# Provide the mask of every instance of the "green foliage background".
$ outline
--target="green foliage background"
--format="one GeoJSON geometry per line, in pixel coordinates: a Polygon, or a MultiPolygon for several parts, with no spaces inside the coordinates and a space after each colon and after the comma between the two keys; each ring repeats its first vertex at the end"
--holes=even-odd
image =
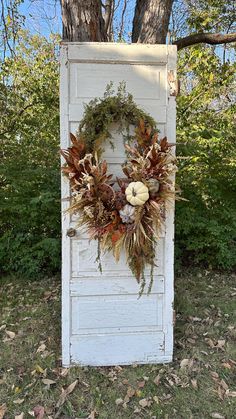
{"type": "Polygon", "coordinates": [[[177,264],[197,264],[202,263],[206,266],[218,268],[234,268],[236,264],[236,129],[235,121],[236,95],[235,64],[227,60],[223,62],[214,52],[213,48],[196,46],[182,53],[179,58],[179,76],[182,83],[182,92],[178,98],[177,131],[177,151],[179,159],[179,172],[177,176],[177,181],[180,185],[184,196],[189,202],[178,202],[176,206],[176,256],[177,264]]]}
{"type": "MultiPolygon", "coordinates": [[[[5,273],[17,272],[34,278],[51,274],[60,270],[60,170],[59,153],[58,64],[58,38],[47,39],[22,32],[15,56],[6,58],[0,69],[0,135],[1,145],[0,180],[1,184],[0,199],[0,259],[1,271],[5,273]]],[[[216,49],[205,46],[195,46],[179,54],[179,78],[181,82],[181,93],[177,100],[178,109],[177,130],[177,152],[179,160],[179,169],[177,180],[182,190],[183,197],[187,200],[176,203],[176,258],[177,266],[199,264],[216,268],[232,269],[236,267],[236,179],[235,114],[235,65],[228,60],[219,56],[216,49]]]]}
{"type": "Polygon", "coordinates": [[[30,36],[22,31],[20,43],[17,48],[15,56],[7,58],[1,67],[0,78],[0,112],[1,116],[0,127],[1,152],[0,175],[1,188],[0,195],[0,229],[1,233],[0,244],[0,265],[3,272],[17,272],[26,276],[37,277],[52,273],[59,270],[60,266],[60,181],[59,142],[59,104],[57,48],[57,39],[46,40],[37,36],[30,36]]]}

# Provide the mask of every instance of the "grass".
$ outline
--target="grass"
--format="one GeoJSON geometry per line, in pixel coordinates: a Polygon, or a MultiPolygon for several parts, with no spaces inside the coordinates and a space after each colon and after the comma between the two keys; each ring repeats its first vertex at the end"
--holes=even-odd
{"type": "Polygon", "coordinates": [[[193,271],[184,271],[176,280],[176,295],[175,302],[176,314],[174,362],[168,365],[156,365],[102,368],[75,367],[68,370],[61,367],[60,348],[60,284],[58,278],[30,282],[19,278],[4,278],[1,283],[0,300],[0,417],[12,419],[19,415],[20,419],[34,418],[58,418],[121,419],[161,418],[165,419],[218,418],[232,419],[236,417],[236,292],[235,275],[193,271]]]}

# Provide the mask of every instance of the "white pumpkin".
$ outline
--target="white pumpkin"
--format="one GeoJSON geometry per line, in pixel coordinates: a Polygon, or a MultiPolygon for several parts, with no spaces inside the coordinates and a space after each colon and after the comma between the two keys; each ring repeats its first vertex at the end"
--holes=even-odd
{"type": "Polygon", "coordinates": [[[135,206],[139,206],[144,204],[149,198],[149,192],[147,186],[143,183],[139,181],[135,182],[131,182],[128,186],[125,191],[127,201],[132,205],[135,206]]]}

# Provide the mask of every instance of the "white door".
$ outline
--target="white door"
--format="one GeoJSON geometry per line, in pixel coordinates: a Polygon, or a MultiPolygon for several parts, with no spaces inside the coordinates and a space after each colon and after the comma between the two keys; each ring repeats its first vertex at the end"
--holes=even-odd
{"type": "MultiPolygon", "coordinates": [[[[157,250],[157,266],[154,273],[154,282],[151,294],[138,298],[139,287],[122,257],[118,264],[114,261],[113,256],[108,254],[102,258],[103,274],[100,273],[96,262],[97,244],[93,241],[89,243],[88,237],[78,229],[73,237],[67,236],[75,227],[75,219],[64,213],[69,204],[65,199],[70,193],[68,180],[62,176],[62,351],[63,365],[68,366],[72,364],[91,365],[108,365],[140,363],[159,363],[171,361],[173,348],[173,256],[174,206],[168,210],[165,226],[161,236],[157,250]]],[[[175,88],[176,46],[102,43],[61,43],[61,89],[60,93],[61,135],[61,148],[69,147],[69,132],[75,133],[84,111],[84,104],[96,97],[102,97],[108,83],[112,81],[115,87],[122,81],[126,81],[126,88],[133,96],[136,103],[155,118],[162,136],[166,135],[170,143],[175,141],[175,88]]],[[[125,159],[123,143],[121,137],[116,137],[116,150],[106,149],[103,157],[108,161],[111,173],[121,174],[120,165],[125,159]]]]}

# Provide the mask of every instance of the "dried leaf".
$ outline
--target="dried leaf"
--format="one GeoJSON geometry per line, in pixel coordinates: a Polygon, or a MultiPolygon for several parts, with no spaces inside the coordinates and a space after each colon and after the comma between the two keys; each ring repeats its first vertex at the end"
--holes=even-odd
{"type": "Polygon", "coordinates": [[[1,405],[0,408],[0,419],[3,419],[5,414],[7,410],[7,407],[5,403],[1,405]]]}
{"type": "Polygon", "coordinates": [[[159,404],[159,400],[158,396],[154,396],[153,399],[157,404],[159,404]]]}
{"type": "Polygon", "coordinates": [[[70,368],[62,368],[60,374],[60,376],[65,377],[68,375],[69,369],[70,368]]]}
{"type": "Polygon", "coordinates": [[[183,359],[180,363],[180,367],[181,369],[186,368],[192,366],[193,362],[193,360],[191,359],[183,359]]]}
{"type": "Polygon", "coordinates": [[[195,379],[191,379],[191,383],[193,388],[196,389],[198,388],[197,380],[195,379]]]}
{"type": "Polygon", "coordinates": [[[222,378],[219,384],[225,391],[228,390],[228,386],[224,380],[222,378]]]}
{"type": "Polygon", "coordinates": [[[215,348],[215,345],[212,339],[208,338],[205,338],[205,341],[210,348],[215,348]]]}
{"type": "Polygon", "coordinates": [[[12,402],[15,404],[22,404],[24,402],[24,398],[22,399],[19,398],[15,400],[12,402]]]}
{"type": "Polygon", "coordinates": [[[5,332],[10,339],[14,339],[16,335],[16,333],[11,331],[5,330],[5,332]]]}
{"type": "Polygon", "coordinates": [[[214,412],[211,414],[211,418],[218,419],[225,419],[225,416],[223,416],[220,414],[216,412],[214,412]]]}
{"type": "Polygon", "coordinates": [[[225,362],[223,364],[222,362],[222,366],[227,369],[231,369],[232,367],[229,363],[225,362]]]}
{"type": "Polygon", "coordinates": [[[16,415],[14,419],[23,419],[24,418],[24,414],[22,411],[20,415],[16,415]]]}
{"type": "Polygon", "coordinates": [[[141,399],[139,402],[139,404],[142,408],[149,407],[152,403],[152,401],[148,399],[144,398],[145,399],[141,399]]]}
{"type": "Polygon", "coordinates": [[[63,389],[57,404],[56,406],[59,407],[63,405],[66,400],[67,396],[71,393],[72,393],[74,389],[78,383],[78,380],[76,380],[68,386],[65,390],[63,389]]]}
{"type": "Polygon", "coordinates": [[[51,385],[56,384],[56,381],[45,378],[46,379],[42,379],[42,382],[46,385],[50,386],[51,385]]]}
{"type": "Polygon", "coordinates": [[[218,373],[217,373],[213,371],[212,370],[211,375],[213,379],[218,379],[219,377],[218,373]]]}
{"type": "Polygon", "coordinates": [[[35,418],[38,419],[43,419],[45,412],[45,410],[43,406],[37,405],[39,406],[35,406],[33,410],[35,418]]]}
{"type": "Polygon", "coordinates": [[[141,381],[139,382],[138,383],[138,388],[143,388],[145,386],[146,382],[147,381],[141,381]]]}
{"type": "Polygon", "coordinates": [[[38,348],[36,352],[37,353],[44,352],[46,348],[46,345],[45,344],[41,344],[38,348]]]}
{"type": "Polygon", "coordinates": [[[224,350],[224,348],[223,348],[225,344],[226,341],[224,339],[220,339],[219,341],[218,339],[216,346],[214,347],[224,350]]]}
{"type": "Polygon", "coordinates": [[[95,410],[93,410],[90,414],[87,419],[95,419],[97,415],[97,411],[95,410]]]}
{"type": "Polygon", "coordinates": [[[225,391],[223,390],[221,386],[218,386],[217,392],[220,399],[223,400],[224,400],[225,391]]]}
{"type": "Polygon", "coordinates": [[[135,395],[135,391],[132,387],[128,387],[127,392],[127,394],[126,395],[130,398],[134,396],[135,395]]]}
{"type": "Polygon", "coordinates": [[[160,382],[161,378],[160,374],[158,374],[153,381],[154,381],[154,383],[158,386],[160,382]]]}
{"type": "Polygon", "coordinates": [[[228,391],[227,394],[228,397],[232,397],[235,398],[236,396],[236,391],[228,391]]]}
{"type": "Polygon", "coordinates": [[[121,405],[123,403],[123,399],[122,398],[118,398],[118,400],[117,398],[115,402],[117,406],[121,405]]]}

